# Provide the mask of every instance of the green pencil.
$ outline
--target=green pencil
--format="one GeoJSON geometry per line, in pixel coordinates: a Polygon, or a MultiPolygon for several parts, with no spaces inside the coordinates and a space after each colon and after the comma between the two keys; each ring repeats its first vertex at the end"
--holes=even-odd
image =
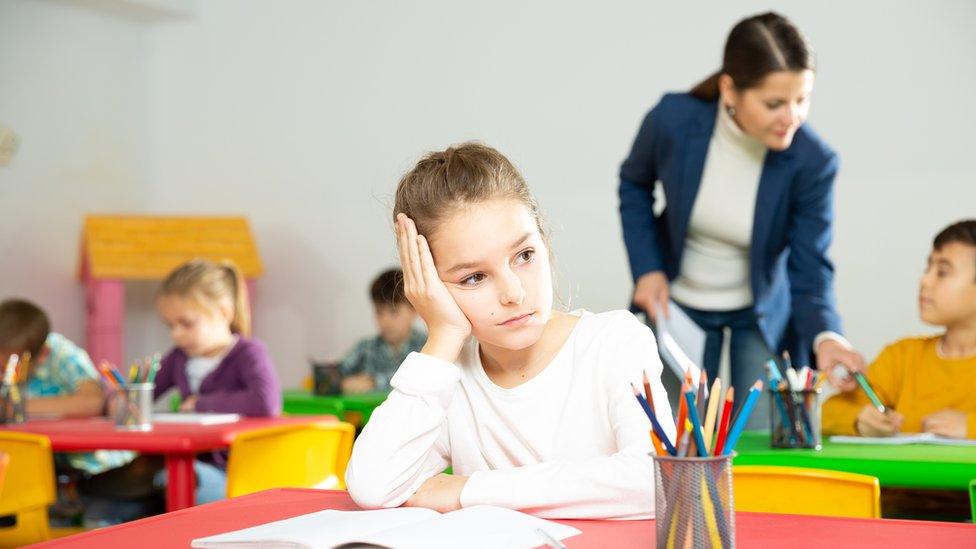
{"type": "Polygon", "coordinates": [[[852,373],[858,383],[864,391],[876,409],[883,414],[886,413],[886,408],[868,382],[864,375],[859,371],[853,371],[852,373]]]}
{"type": "Polygon", "coordinates": [[[152,364],[147,375],[146,383],[153,383],[156,375],[160,367],[160,357],[159,353],[153,354],[152,364]]]}

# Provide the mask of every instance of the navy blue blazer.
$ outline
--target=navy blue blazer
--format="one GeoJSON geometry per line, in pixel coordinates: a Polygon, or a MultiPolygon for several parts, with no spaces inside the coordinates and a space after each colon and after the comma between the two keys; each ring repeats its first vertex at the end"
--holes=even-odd
{"type": "MultiPolygon", "coordinates": [[[[767,152],[757,193],[750,253],[750,273],[755,312],[761,334],[774,352],[789,347],[798,361],[806,362],[815,336],[824,331],[843,333],[833,291],[833,265],[827,254],[831,239],[833,215],[832,201],[834,180],[839,166],[839,158],[806,123],[799,128],[789,149],[767,152]]],[[[706,102],[686,93],[666,94],[645,118],[628,157],[621,166],[619,196],[624,238],[634,280],[651,271],[663,271],[671,281],[678,275],[689,221],[702,176],[706,156],[716,120],[718,102],[706,102]],[[657,180],[662,183],[666,206],[659,216],[654,216],[654,187],[657,180]]]]}

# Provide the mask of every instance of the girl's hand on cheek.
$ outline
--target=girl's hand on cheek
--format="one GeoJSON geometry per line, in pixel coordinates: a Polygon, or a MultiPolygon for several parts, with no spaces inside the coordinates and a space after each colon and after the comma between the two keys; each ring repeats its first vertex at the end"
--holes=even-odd
{"type": "Polygon", "coordinates": [[[439,278],[426,238],[418,234],[414,222],[404,214],[399,214],[397,220],[397,236],[400,259],[404,275],[404,286],[405,294],[411,304],[427,325],[429,332],[427,342],[421,352],[452,362],[456,360],[465,341],[471,333],[471,325],[444,284],[439,278]]]}

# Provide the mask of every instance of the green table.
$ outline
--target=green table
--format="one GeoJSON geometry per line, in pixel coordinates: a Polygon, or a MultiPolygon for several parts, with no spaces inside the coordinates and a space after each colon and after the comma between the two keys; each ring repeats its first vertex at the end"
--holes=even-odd
{"type": "Polygon", "coordinates": [[[816,468],[864,474],[877,477],[881,486],[887,487],[954,490],[968,490],[970,481],[976,478],[976,447],[928,445],[871,445],[837,444],[825,440],[821,451],[802,449],[773,449],[769,447],[769,433],[760,431],[744,432],[736,447],[738,455],[735,459],[735,465],[771,465],[816,468]]]}
{"type": "Polygon", "coordinates": [[[283,391],[283,408],[285,413],[292,415],[335,415],[359,427],[367,423],[374,409],[380,405],[388,397],[388,392],[327,396],[312,395],[309,391],[299,389],[283,391]]]}

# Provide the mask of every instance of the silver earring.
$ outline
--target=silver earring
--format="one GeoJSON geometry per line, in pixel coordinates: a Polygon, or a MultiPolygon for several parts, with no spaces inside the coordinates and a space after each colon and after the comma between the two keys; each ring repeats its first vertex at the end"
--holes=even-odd
{"type": "Polygon", "coordinates": [[[727,112],[730,117],[734,117],[736,113],[736,110],[734,106],[730,105],[726,107],[727,112]]]}

